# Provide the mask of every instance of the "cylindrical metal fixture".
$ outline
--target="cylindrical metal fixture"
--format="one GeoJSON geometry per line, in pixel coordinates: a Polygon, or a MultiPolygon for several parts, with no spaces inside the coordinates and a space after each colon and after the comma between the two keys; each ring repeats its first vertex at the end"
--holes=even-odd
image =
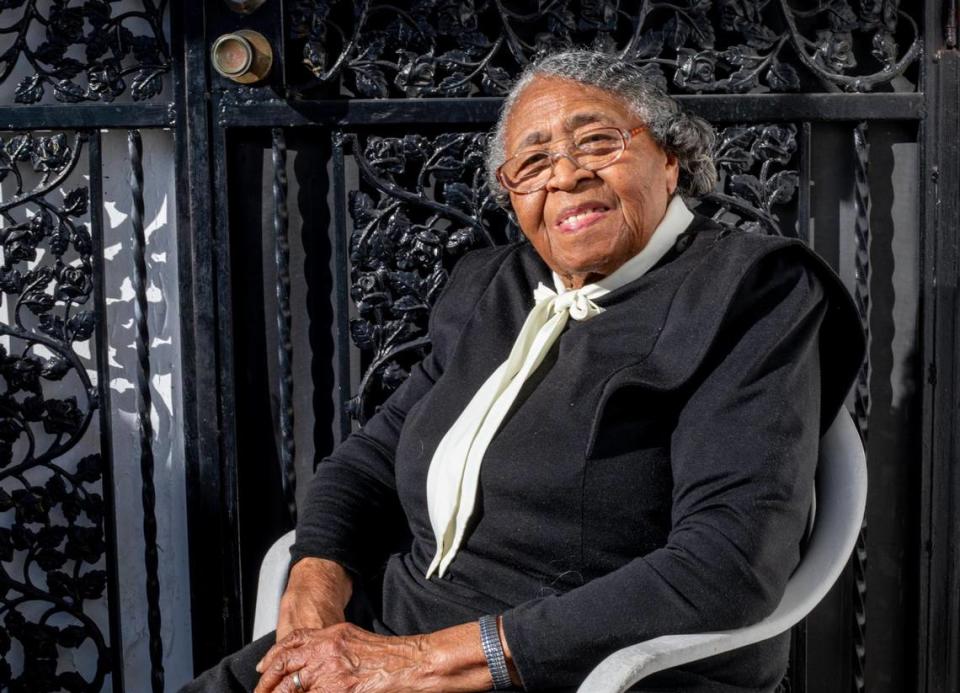
{"type": "Polygon", "coordinates": [[[250,30],[241,30],[222,35],[215,40],[211,50],[211,58],[214,69],[221,75],[238,83],[249,84],[258,82],[266,78],[272,66],[273,54],[269,41],[260,33],[250,30]]]}
{"type": "Polygon", "coordinates": [[[260,7],[266,0],[225,0],[226,4],[231,10],[240,14],[250,14],[260,7]]]}

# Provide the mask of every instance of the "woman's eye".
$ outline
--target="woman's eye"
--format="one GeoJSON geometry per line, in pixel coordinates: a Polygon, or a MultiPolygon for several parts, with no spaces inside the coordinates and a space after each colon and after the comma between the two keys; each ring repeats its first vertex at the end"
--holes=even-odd
{"type": "Polygon", "coordinates": [[[524,176],[536,174],[544,168],[549,166],[549,158],[545,152],[536,152],[525,157],[520,160],[517,166],[517,171],[519,175],[524,176]]]}
{"type": "Polygon", "coordinates": [[[577,140],[576,144],[577,148],[586,149],[604,148],[616,145],[617,139],[613,134],[604,132],[605,133],[590,133],[577,140]]]}

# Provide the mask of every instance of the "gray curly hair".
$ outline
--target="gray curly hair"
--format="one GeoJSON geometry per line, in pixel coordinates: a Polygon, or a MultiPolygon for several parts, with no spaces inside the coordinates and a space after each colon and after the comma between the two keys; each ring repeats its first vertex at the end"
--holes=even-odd
{"type": "Polygon", "coordinates": [[[582,49],[561,52],[546,56],[524,68],[503,102],[498,121],[488,140],[486,159],[488,182],[501,204],[506,204],[509,198],[496,177],[496,170],[506,158],[504,140],[507,120],[521,93],[536,77],[552,77],[571,80],[603,90],[624,101],[645,125],[653,139],[667,152],[677,157],[679,165],[678,191],[685,196],[695,197],[711,192],[718,181],[713,156],[715,133],[711,125],[701,118],[685,111],[637,66],[611,54],[582,49]]]}

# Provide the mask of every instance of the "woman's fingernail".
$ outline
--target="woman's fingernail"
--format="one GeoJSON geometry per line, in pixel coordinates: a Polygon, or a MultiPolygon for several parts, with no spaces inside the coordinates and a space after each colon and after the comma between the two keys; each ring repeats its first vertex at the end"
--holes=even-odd
{"type": "Polygon", "coordinates": [[[263,662],[262,660],[257,663],[255,669],[258,673],[262,673],[263,669],[263,662]]]}

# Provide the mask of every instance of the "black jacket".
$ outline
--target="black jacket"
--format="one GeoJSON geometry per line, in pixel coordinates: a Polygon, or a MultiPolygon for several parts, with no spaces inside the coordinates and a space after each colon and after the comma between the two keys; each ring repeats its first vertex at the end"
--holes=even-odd
{"type": "MultiPolygon", "coordinates": [[[[597,300],[605,312],[585,322],[572,322],[526,386],[485,454],[477,509],[464,543],[444,579],[422,577],[435,549],[425,496],[427,470],[436,445],[481,384],[506,357],[529,310],[538,281],[551,286],[550,273],[531,246],[523,243],[471,253],[460,261],[431,316],[432,351],[369,423],[320,464],[301,513],[293,559],[308,555],[335,559],[359,575],[377,573],[398,527],[408,527],[413,540],[386,563],[379,630],[401,634],[432,631],[491,613],[503,613],[505,635],[527,690],[575,687],[595,663],[617,648],[659,635],[731,628],[757,621],[774,608],[799,557],[798,548],[810,503],[818,439],[839,408],[862,360],[863,340],[851,301],[834,274],[800,242],[722,229],[699,216],[669,254],[649,273],[597,300]]],[[[784,637],[656,676],[644,683],[643,690],[762,691],[773,689],[786,667],[788,638],[784,637]]]]}

